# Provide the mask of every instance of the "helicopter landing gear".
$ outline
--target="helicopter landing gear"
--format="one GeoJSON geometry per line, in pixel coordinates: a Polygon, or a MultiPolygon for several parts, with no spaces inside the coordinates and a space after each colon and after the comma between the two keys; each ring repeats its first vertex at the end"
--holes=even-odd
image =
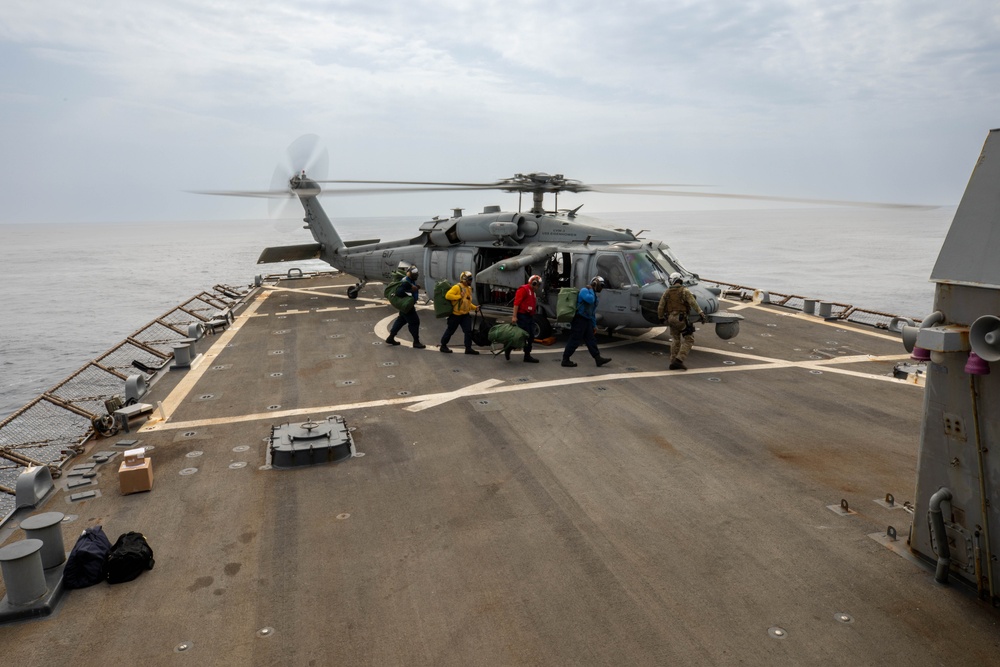
{"type": "Polygon", "coordinates": [[[543,339],[548,338],[553,335],[553,328],[547,317],[537,312],[534,319],[534,326],[533,337],[536,339],[543,339]]]}
{"type": "Polygon", "coordinates": [[[364,285],[364,282],[360,282],[352,286],[347,289],[347,296],[351,299],[355,299],[358,297],[360,290],[364,285]]]}

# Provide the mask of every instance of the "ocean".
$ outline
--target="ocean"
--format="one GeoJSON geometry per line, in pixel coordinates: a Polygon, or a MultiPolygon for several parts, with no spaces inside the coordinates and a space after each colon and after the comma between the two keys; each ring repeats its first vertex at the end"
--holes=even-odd
{"type": "MultiPolygon", "coordinates": [[[[237,221],[40,224],[0,224],[0,265],[5,285],[0,322],[0,419],[4,418],[147,323],[196,294],[217,284],[251,285],[255,275],[287,271],[288,265],[256,265],[262,247],[312,242],[309,232],[285,221],[249,220],[237,221]]],[[[790,209],[594,214],[612,226],[627,227],[647,238],[667,241],[683,264],[703,278],[842,303],[919,319],[931,311],[934,287],[928,278],[954,213],[954,207],[925,210],[896,209],[790,209]]],[[[380,238],[386,240],[416,236],[421,217],[343,218],[332,220],[344,239],[380,238]]],[[[295,264],[305,270],[330,268],[318,261],[295,264]]]]}

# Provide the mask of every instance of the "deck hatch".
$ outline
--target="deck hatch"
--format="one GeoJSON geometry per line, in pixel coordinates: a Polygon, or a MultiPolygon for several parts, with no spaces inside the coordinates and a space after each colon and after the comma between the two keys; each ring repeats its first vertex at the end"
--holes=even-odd
{"type": "Polygon", "coordinates": [[[307,420],[301,423],[287,423],[272,427],[269,448],[270,464],[276,468],[288,468],[340,461],[350,458],[353,453],[353,440],[343,416],[331,416],[322,421],[307,420]]]}

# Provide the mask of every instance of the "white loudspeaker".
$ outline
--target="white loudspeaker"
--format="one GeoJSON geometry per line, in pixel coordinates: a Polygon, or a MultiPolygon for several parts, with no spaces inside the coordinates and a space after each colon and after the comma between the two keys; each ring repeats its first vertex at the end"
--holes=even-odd
{"type": "Polygon", "coordinates": [[[1000,317],[985,315],[978,318],[973,324],[969,332],[969,342],[974,353],[984,360],[991,362],[1000,360],[1000,317]]]}

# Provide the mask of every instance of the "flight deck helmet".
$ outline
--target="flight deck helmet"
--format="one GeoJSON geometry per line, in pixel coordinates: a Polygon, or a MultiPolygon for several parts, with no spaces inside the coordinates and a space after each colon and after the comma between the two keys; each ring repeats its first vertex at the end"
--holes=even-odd
{"type": "Polygon", "coordinates": [[[542,279],[538,274],[530,276],[528,282],[533,288],[541,285],[542,279]]]}
{"type": "Polygon", "coordinates": [[[677,272],[672,272],[669,277],[669,281],[670,285],[679,284],[682,282],[683,278],[681,274],[677,272]]]}
{"type": "Polygon", "coordinates": [[[463,271],[460,275],[460,281],[463,282],[467,281],[471,283],[473,277],[471,271],[463,271]]]}
{"type": "Polygon", "coordinates": [[[596,292],[600,292],[605,285],[605,281],[603,277],[599,276],[595,276],[590,283],[596,292]]]}
{"type": "Polygon", "coordinates": [[[406,271],[407,275],[414,279],[418,278],[419,274],[419,270],[417,266],[413,265],[406,271]]]}

